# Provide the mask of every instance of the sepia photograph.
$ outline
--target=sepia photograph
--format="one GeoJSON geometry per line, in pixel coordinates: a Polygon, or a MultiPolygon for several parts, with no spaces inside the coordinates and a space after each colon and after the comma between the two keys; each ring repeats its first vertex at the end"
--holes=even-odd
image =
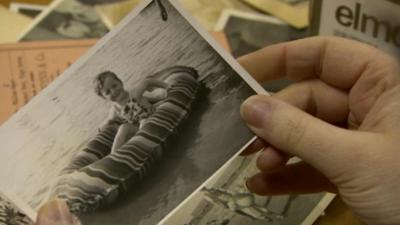
{"type": "Polygon", "coordinates": [[[93,6],[84,3],[84,1],[74,0],[56,0],[39,14],[27,29],[20,35],[19,40],[21,41],[44,40],[71,39],[96,38],[104,36],[109,30],[101,19],[93,6]]]}
{"type": "Polygon", "coordinates": [[[260,49],[266,46],[282,42],[294,40],[306,37],[307,33],[306,29],[295,29],[288,24],[274,17],[253,13],[249,13],[236,10],[224,10],[221,15],[216,25],[214,30],[224,32],[228,40],[232,53],[236,58],[260,49]]]}
{"type": "Polygon", "coordinates": [[[3,154],[0,160],[0,188],[13,192],[33,209],[37,210],[48,199],[59,198],[65,201],[72,212],[80,218],[83,224],[99,225],[114,224],[129,224],[152,225],[158,223],[191,194],[202,186],[204,182],[233,157],[252,139],[253,135],[241,119],[239,109],[242,102],[250,96],[258,93],[267,94],[239,65],[235,60],[189,17],[175,1],[162,1],[162,5],[153,1],[144,1],[114,29],[54,81],[30,101],[0,127],[0,141],[3,145],[3,154]]]}

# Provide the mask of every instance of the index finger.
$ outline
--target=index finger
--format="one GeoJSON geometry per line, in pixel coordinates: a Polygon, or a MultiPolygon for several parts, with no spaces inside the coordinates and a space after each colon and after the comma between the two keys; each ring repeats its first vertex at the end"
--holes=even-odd
{"type": "Polygon", "coordinates": [[[341,89],[347,89],[351,88],[361,75],[371,66],[376,66],[372,61],[379,62],[378,58],[387,56],[371,46],[354,41],[341,38],[329,37],[314,37],[273,45],[264,48],[260,50],[242,57],[239,60],[240,64],[259,82],[270,80],[283,78],[285,77],[294,80],[303,80],[307,79],[318,78],[326,83],[341,89]]]}

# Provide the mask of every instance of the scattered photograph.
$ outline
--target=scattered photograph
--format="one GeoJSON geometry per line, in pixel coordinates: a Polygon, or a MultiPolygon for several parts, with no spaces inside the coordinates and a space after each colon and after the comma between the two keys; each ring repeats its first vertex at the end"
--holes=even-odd
{"type": "MultiPolygon", "coordinates": [[[[178,224],[195,225],[240,225],[244,224],[265,225],[312,225],[325,208],[332,200],[334,196],[332,194],[322,193],[302,195],[272,196],[259,196],[249,192],[245,186],[245,180],[259,171],[256,167],[257,154],[250,156],[239,156],[234,158],[222,168],[201,187],[200,191],[196,192],[171,213],[161,224],[170,225],[178,224]]],[[[294,158],[288,163],[293,163],[300,160],[294,158]]]]}
{"type": "Polygon", "coordinates": [[[310,0],[240,0],[251,6],[265,13],[270,14],[286,22],[292,26],[298,29],[303,29],[307,28],[309,21],[309,8],[310,0]]]}
{"type": "Polygon", "coordinates": [[[10,5],[10,11],[16,12],[22,14],[23,14],[32,18],[34,18],[42,12],[46,7],[47,6],[35,4],[31,4],[15,2],[11,2],[10,5]]]}
{"type": "Polygon", "coordinates": [[[0,225],[30,225],[32,224],[32,220],[19,208],[12,202],[9,200],[9,196],[8,196],[0,190],[0,225]]]}
{"type": "Polygon", "coordinates": [[[242,12],[237,10],[224,10],[215,28],[216,31],[223,31],[227,37],[232,53],[235,57],[239,57],[257,50],[272,44],[299,39],[307,36],[306,29],[295,29],[288,24],[274,17],[258,14],[242,12]]]}
{"type": "MultiPolygon", "coordinates": [[[[228,41],[231,52],[234,56],[236,58],[260,49],[269,45],[276,44],[282,42],[304,38],[307,34],[306,29],[296,29],[280,20],[270,16],[243,12],[236,10],[224,10],[215,28],[216,31],[223,31],[228,41]]],[[[282,80],[266,82],[263,86],[268,92],[277,92],[291,83],[287,80],[282,78],[282,80]]]]}
{"type": "Polygon", "coordinates": [[[13,192],[33,209],[37,210],[46,201],[56,197],[65,200],[71,211],[81,219],[83,224],[97,225],[122,224],[156,225],[229,160],[236,155],[253,136],[240,117],[239,109],[242,102],[248,97],[257,93],[267,94],[211,36],[196,25],[175,1],[162,1],[162,6],[148,0],[143,2],[114,29],[54,81],[30,101],[0,127],[0,141],[3,145],[0,161],[1,188],[13,192]]]}
{"type": "Polygon", "coordinates": [[[85,4],[77,0],[56,0],[45,10],[38,16],[35,19],[32,23],[19,38],[20,41],[43,40],[71,39],[98,38],[104,36],[109,30],[99,16],[93,6],[85,4]]]}

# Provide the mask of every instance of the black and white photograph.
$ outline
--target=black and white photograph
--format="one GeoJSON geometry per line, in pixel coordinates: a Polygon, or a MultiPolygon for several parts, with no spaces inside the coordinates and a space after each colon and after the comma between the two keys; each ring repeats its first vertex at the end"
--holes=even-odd
{"type": "MultiPolygon", "coordinates": [[[[166,225],[182,224],[184,220],[184,224],[193,225],[199,225],[203,224],[214,225],[240,225],[244,224],[263,225],[312,225],[325,208],[332,200],[334,195],[326,193],[308,194],[304,195],[260,196],[252,193],[248,191],[245,185],[246,179],[257,173],[256,161],[259,155],[255,154],[250,156],[238,156],[234,158],[222,168],[201,187],[200,191],[196,192],[171,213],[162,223],[166,225]]],[[[300,160],[294,157],[289,163],[294,163],[300,160]]]]}
{"type": "Polygon", "coordinates": [[[242,102],[250,96],[258,93],[267,94],[238,64],[235,60],[189,17],[175,1],[149,1],[144,1],[115,28],[61,75],[0,127],[0,140],[3,154],[0,160],[0,187],[14,193],[36,211],[46,201],[56,198],[64,200],[72,212],[79,217],[83,224],[99,225],[118,224],[129,224],[152,225],[158,223],[192,193],[200,189],[204,182],[233,157],[252,139],[253,135],[241,119],[239,109],[242,102]]]}
{"type": "Polygon", "coordinates": [[[42,11],[42,13],[35,17],[35,19],[29,27],[23,32],[19,38],[20,41],[47,40],[53,40],[93,38],[98,38],[104,36],[109,31],[108,29],[97,13],[94,7],[78,0],[56,0],[46,9],[42,11]]]}
{"type": "MultiPolygon", "coordinates": [[[[299,39],[305,37],[307,33],[306,29],[297,29],[282,21],[274,17],[252,13],[249,13],[236,10],[224,10],[219,19],[215,29],[217,31],[223,31],[228,41],[232,55],[236,58],[258,50],[269,45],[299,39]]],[[[276,81],[270,81],[262,85],[268,92],[276,92],[290,84],[289,80],[283,79],[276,81]]]]}

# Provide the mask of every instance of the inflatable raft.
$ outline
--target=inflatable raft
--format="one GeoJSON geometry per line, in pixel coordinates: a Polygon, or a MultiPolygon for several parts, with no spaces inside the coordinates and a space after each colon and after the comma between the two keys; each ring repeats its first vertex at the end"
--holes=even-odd
{"type": "Polygon", "coordinates": [[[164,102],[158,106],[155,112],[150,116],[148,120],[137,132],[130,140],[114,152],[110,153],[111,146],[120,124],[108,124],[100,130],[96,136],[87,144],[85,148],[78,153],[71,162],[62,172],[58,178],[51,195],[55,196],[66,201],[72,212],[77,213],[83,213],[93,211],[99,208],[110,204],[123,195],[131,189],[146,176],[147,172],[152,168],[157,160],[161,158],[164,152],[168,150],[168,145],[171,139],[178,134],[178,129],[188,115],[192,105],[198,94],[200,86],[201,86],[196,72],[182,72],[169,81],[170,86],[167,91],[167,96],[164,102]]]}

